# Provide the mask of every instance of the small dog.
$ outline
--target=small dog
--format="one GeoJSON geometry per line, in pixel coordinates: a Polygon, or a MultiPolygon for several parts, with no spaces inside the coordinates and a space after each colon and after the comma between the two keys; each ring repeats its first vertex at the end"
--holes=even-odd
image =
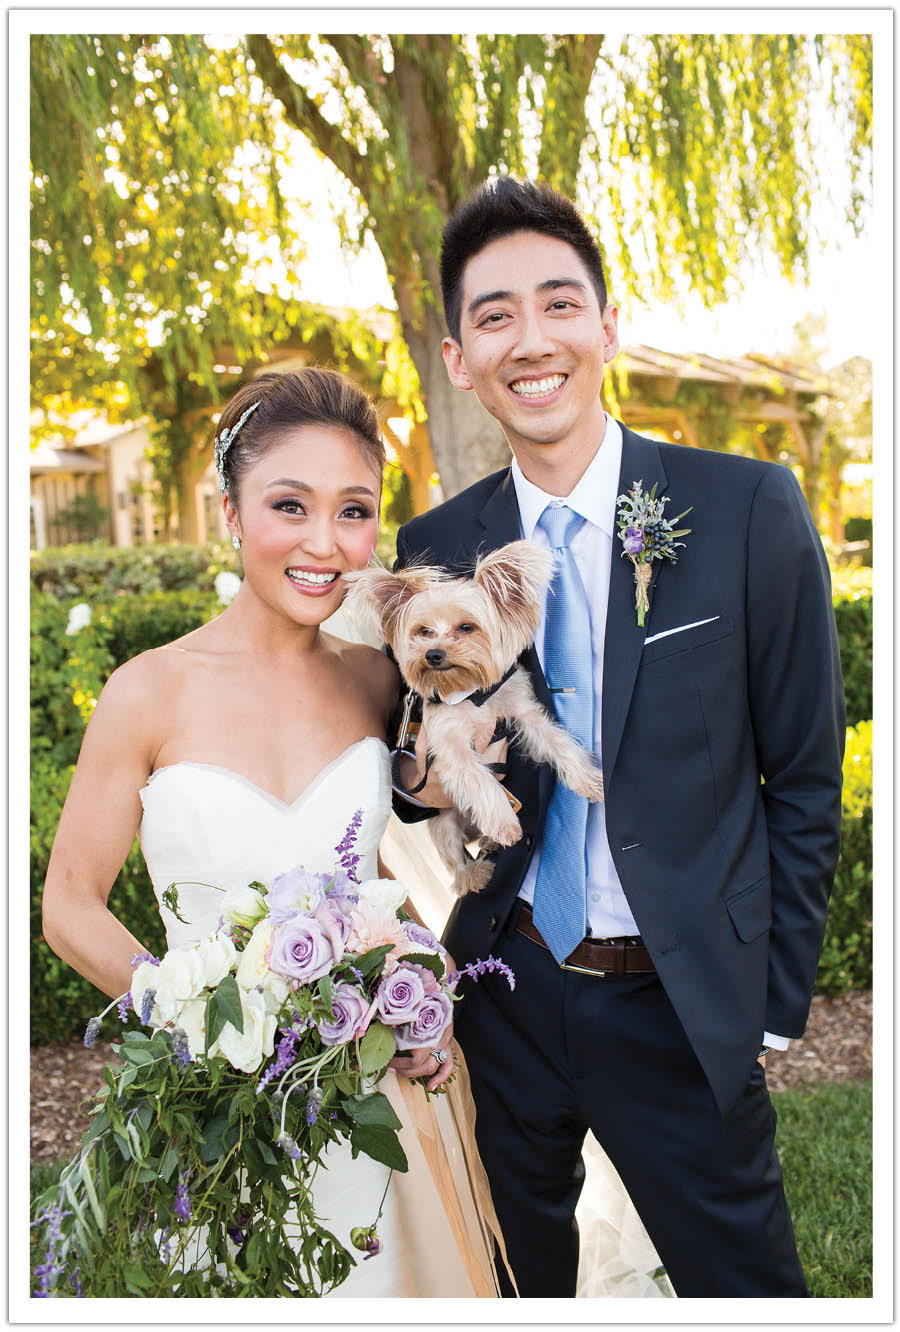
{"type": "Polygon", "coordinates": [[[457,808],[444,810],[431,823],[432,836],[444,862],[455,873],[454,889],[458,895],[483,888],[494,869],[486,857],[490,849],[514,844],[523,835],[508,792],[494,776],[485,757],[473,747],[474,732],[507,721],[514,740],[533,761],[550,763],[562,783],[591,801],[603,800],[603,778],[591,755],[538,703],[527,671],[517,663],[520,654],[532,643],[554,567],[553,553],[521,539],[480,558],[471,579],[456,578],[436,566],[412,566],[395,574],[377,566],[343,576],[350,589],[345,604],[349,613],[374,622],[394,654],[405,681],[423,699],[423,721],[435,774],[457,808]],[[487,842],[474,862],[464,849],[478,832],[487,842]]]}

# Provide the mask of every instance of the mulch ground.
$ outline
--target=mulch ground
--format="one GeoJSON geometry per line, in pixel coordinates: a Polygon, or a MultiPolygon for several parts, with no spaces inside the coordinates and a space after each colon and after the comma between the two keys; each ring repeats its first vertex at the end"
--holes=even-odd
{"type": "MultiPolygon", "coordinates": [[[[836,997],[823,996],[814,998],[807,1031],[802,1040],[794,1041],[786,1054],[771,1054],[767,1060],[767,1080],[770,1091],[811,1084],[866,1079],[872,1074],[871,1040],[872,996],[870,991],[855,991],[836,997]]],[[[80,1041],[32,1048],[31,1055],[31,1163],[59,1160],[73,1153],[89,1121],[81,1104],[103,1084],[103,1065],[117,1062],[110,1045],[99,1043],[87,1050],[80,1041]]]]}

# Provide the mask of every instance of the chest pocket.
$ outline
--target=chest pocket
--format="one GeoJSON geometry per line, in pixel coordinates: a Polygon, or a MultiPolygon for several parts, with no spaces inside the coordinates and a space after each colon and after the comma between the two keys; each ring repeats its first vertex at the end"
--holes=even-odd
{"type": "Polygon", "coordinates": [[[645,666],[662,659],[731,637],[735,632],[735,616],[725,615],[695,626],[663,635],[651,643],[645,644],[641,659],[641,665],[645,666]]]}

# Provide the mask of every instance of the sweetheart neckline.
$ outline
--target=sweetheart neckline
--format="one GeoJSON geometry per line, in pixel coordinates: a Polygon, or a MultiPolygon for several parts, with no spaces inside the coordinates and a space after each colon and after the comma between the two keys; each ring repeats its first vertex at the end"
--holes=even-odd
{"type": "Polygon", "coordinates": [[[281,810],[292,811],[302,804],[332,771],[338,767],[352,752],[371,741],[380,746],[389,754],[388,746],[380,737],[366,736],[348,746],[316,773],[304,789],[291,801],[285,801],[256,783],[244,774],[226,766],[185,759],[161,766],[153,771],[139,794],[148,789],[159,775],[180,767],[192,767],[216,772],[239,782],[281,810]]]}

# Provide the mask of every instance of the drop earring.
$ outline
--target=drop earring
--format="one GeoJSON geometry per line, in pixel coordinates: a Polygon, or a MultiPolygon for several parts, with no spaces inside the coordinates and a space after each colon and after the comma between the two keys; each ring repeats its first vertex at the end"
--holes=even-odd
{"type": "Polygon", "coordinates": [[[236,534],[232,534],[231,538],[231,542],[233,547],[236,551],[239,551],[241,547],[241,540],[236,534]]]}

